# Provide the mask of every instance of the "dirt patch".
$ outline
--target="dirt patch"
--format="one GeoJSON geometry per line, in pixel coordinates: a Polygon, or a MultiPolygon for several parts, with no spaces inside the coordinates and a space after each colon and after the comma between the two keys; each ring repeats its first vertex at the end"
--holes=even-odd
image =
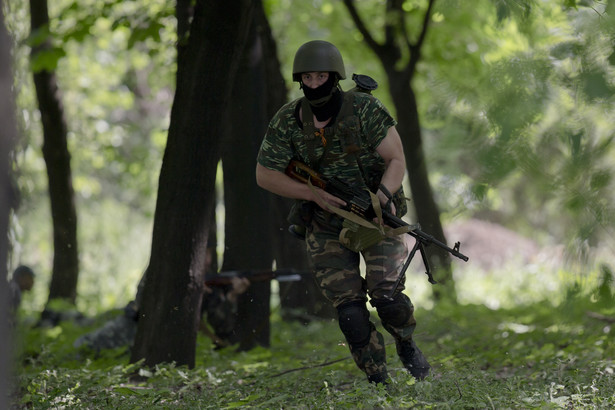
{"type": "Polygon", "coordinates": [[[453,242],[461,241],[461,252],[470,258],[468,263],[486,270],[496,269],[512,262],[526,264],[536,261],[541,253],[541,247],[534,241],[500,225],[486,221],[474,219],[456,223],[445,227],[445,234],[450,247],[453,242]]]}

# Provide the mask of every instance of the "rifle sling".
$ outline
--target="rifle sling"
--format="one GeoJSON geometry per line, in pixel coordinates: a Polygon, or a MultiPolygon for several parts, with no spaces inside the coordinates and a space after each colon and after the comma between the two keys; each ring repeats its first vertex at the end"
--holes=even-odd
{"type": "MultiPolygon", "coordinates": [[[[308,151],[308,161],[314,170],[318,171],[323,163],[326,163],[327,156],[331,143],[333,143],[333,136],[338,131],[336,125],[338,123],[353,115],[353,111],[352,92],[345,92],[339,91],[343,93],[342,105],[338,113],[327,126],[322,129],[317,129],[314,124],[313,117],[314,116],[309,102],[305,97],[301,99],[302,121],[304,138],[308,151]],[[323,145],[323,153],[317,159],[316,152],[316,146],[320,140],[323,145]]],[[[359,171],[364,184],[368,187],[365,174],[359,155],[362,143],[352,149],[345,147],[345,151],[354,159],[359,171]]]]}

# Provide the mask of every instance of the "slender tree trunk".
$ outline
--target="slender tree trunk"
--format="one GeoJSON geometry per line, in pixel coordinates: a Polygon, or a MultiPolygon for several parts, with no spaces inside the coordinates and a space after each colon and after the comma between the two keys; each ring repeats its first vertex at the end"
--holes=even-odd
{"type": "MultiPolygon", "coordinates": [[[[422,140],[422,135],[416,99],[412,85],[416,67],[421,58],[421,51],[428,29],[435,0],[429,0],[423,16],[423,24],[419,27],[415,42],[406,37],[408,31],[404,19],[403,0],[386,0],[387,19],[384,29],[384,42],[378,43],[370,33],[357,11],[352,0],[343,0],[359,31],[363,34],[365,41],[378,57],[387,75],[389,89],[396,109],[398,120],[398,130],[403,142],[410,182],[413,203],[418,221],[424,230],[439,240],[446,243],[440,219],[440,213],[434,198],[429,178],[422,140]],[[410,58],[406,63],[402,63],[404,54],[409,54],[410,58]],[[402,52],[401,45],[405,45],[407,49],[402,52]]],[[[438,248],[432,247],[425,250],[439,284],[433,287],[435,300],[444,299],[454,302],[457,300],[449,255],[438,248]]]]}
{"type": "MultiPolygon", "coordinates": [[[[440,213],[429,180],[427,165],[424,152],[416,98],[408,76],[403,72],[396,72],[390,66],[386,73],[389,81],[389,90],[398,114],[398,131],[403,138],[404,152],[406,158],[412,199],[417,217],[422,229],[432,235],[437,239],[445,243],[446,241],[440,219],[440,213]]],[[[450,257],[448,253],[433,246],[425,250],[431,265],[435,270],[434,274],[439,284],[433,287],[434,297],[438,299],[456,300],[456,294],[453,281],[450,257]]]]}
{"type": "MultiPolygon", "coordinates": [[[[151,255],[144,287],[138,327],[130,362],[144,359],[145,365],[150,366],[163,362],[172,362],[193,367],[195,363],[196,339],[200,318],[208,233],[215,196],[215,178],[222,137],[225,133],[229,98],[241,51],[244,45],[251,8],[248,1],[222,2],[215,0],[197,0],[186,41],[180,41],[178,47],[177,87],[171,115],[171,122],[161,170],[155,216],[151,255]]],[[[184,11],[185,2],[178,2],[178,14],[184,11]]]]}
{"type": "MultiPolygon", "coordinates": [[[[269,224],[267,197],[266,193],[256,185],[254,174],[257,154],[262,136],[265,132],[267,125],[266,111],[267,85],[264,69],[261,28],[265,22],[261,1],[254,1],[255,12],[250,23],[249,40],[242,54],[242,60],[233,85],[229,140],[222,156],[224,175],[225,231],[225,250],[222,270],[271,269],[273,261],[273,250],[267,236],[269,224]]],[[[246,292],[238,297],[238,314],[236,329],[240,350],[249,350],[257,345],[270,346],[270,281],[252,283],[246,292]]]]}
{"type": "MultiPolygon", "coordinates": [[[[46,163],[53,228],[54,257],[49,296],[49,300],[60,298],[75,303],[79,270],[77,238],[77,218],[71,172],[70,157],[67,141],[67,128],[64,116],[64,112],[56,79],[55,72],[47,70],[41,70],[33,74],[35,87],[42,121],[44,141],[43,146],[43,156],[46,163]]],[[[47,0],[30,0],[32,32],[48,32],[49,20],[47,5],[47,0]]],[[[32,57],[36,58],[37,54],[47,49],[50,45],[48,37],[43,43],[32,48],[32,57]]]]}
{"type": "MultiPolygon", "coordinates": [[[[308,261],[305,243],[292,237],[287,230],[288,226],[287,217],[293,202],[292,200],[266,193],[269,203],[269,211],[271,224],[268,232],[270,244],[274,251],[274,256],[279,270],[289,268],[307,271],[311,269],[308,261]]],[[[294,318],[297,311],[302,315],[315,316],[325,318],[332,318],[336,316],[336,311],[332,307],[330,302],[325,298],[312,278],[304,278],[300,281],[294,282],[280,283],[280,300],[283,318],[294,318]]],[[[264,57],[263,61],[267,86],[265,91],[267,95],[266,108],[266,117],[268,121],[287,100],[287,90],[284,76],[281,71],[280,64],[277,53],[277,46],[266,17],[263,12],[264,23],[261,28],[262,45],[264,57]]],[[[264,136],[264,132],[258,139],[259,146],[264,136]]]]}
{"type": "Polygon", "coordinates": [[[3,1],[0,0],[0,97],[0,123],[2,127],[0,133],[0,333],[3,337],[0,337],[0,408],[9,409],[8,397],[13,377],[13,367],[11,358],[13,350],[13,333],[8,321],[9,311],[9,291],[7,281],[8,237],[8,226],[10,206],[14,201],[10,178],[10,158],[17,136],[13,90],[13,82],[10,39],[5,26],[3,12],[4,8],[3,1]]]}

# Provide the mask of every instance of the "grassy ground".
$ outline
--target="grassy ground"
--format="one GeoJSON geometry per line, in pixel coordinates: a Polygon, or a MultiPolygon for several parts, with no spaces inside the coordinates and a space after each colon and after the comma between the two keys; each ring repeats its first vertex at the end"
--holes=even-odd
{"type": "Polygon", "coordinates": [[[116,349],[97,354],[71,347],[74,339],[89,329],[69,322],[50,329],[20,328],[18,384],[14,398],[15,408],[147,408],[156,409],[179,408],[399,408],[615,408],[615,345],[612,341],[615,304],[611,285],[606,284],[592,288],[570,286],[558,299],[545,294],[542,299],[497,309],[470,303],[457,306],[438,305],[427,310],[418,308],[416,314],[419,324],[415,338],[433,366],[432,375],[423,382],[416,382],[402,367],[390,338],[388,342],[388,365],[393,380],[388,389],[368,384],[351,359],[336,323],[327,321],[313,322],[308,325],[283,321],[273,312],[271,348],[238,353],[229,348],[215,351],[207,338],[199,336],[197,366],[193,370],[166,365],[147,370],[137,365],[128,365],[128,349],[116,349]]]}

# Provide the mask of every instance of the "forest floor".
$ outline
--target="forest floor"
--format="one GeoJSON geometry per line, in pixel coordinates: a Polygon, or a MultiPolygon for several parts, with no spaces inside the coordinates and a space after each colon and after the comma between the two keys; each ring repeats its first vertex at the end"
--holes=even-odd
{"type": "MultiPolygon", "coordinates": [[[[246,407],[251,408],[490,408],[615,408],[615,346],[614,339],[615,305],[612,284],[607,281],[592,289],[570,286],[557,302],[551,296],[509,307],[489,308],[484,304],[437,305],[429,309],[417,309],[417,342],[432,364],[432,373],[426,380],[418,382],[404,370],[396,355],[393,340],[386,334],[388,361],[391,383],[386,387],[369,384],[351,359],[336,322],[327,320],[305,323],[282,321],[276,308],[272,314],[271,348],[256,348],[247,352],[237,352],[231,347],[215,351],[209,338],[199,334],[197,349],[197,363],[194,369],[163,364],[151,370],[129,362],[128,348],[120,348],[98,352],[73,348],[73,341],[108,317],[102,316],[87,328],[67,320],[52,328],[34,328],[21,324],[19,330],[17,383],[13,399],[14,408],[108,408],[193,409],[246,407]]],[[[372,317],[381,329],[377,316],[372,317]]]]}

